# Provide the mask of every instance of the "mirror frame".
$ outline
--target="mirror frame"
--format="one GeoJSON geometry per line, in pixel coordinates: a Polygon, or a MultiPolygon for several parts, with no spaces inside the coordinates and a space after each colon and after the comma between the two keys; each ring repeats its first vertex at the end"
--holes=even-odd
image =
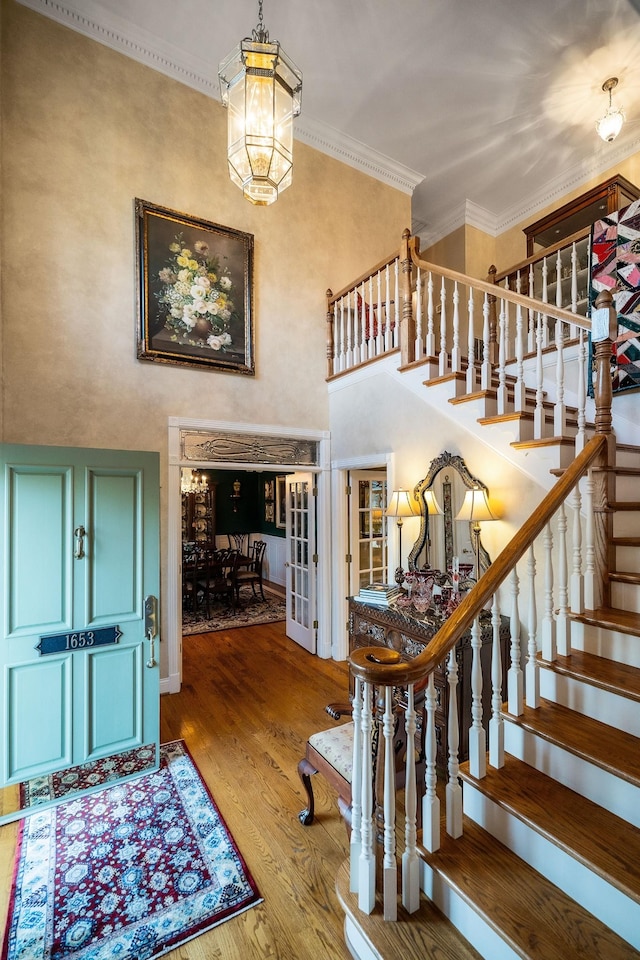
{"type": "MultiPolygon", "coordinates": [[[[463,458],[446,451],[432,460],[426,475],[414,488],[414,498],[419,502],[421,514],[420,532],[408,556],[408,566],[410,570],[417,570],[416,561],[426,547],[429,530],[429,515],[427,514],[424,496],[425,492],[430,489],[437,475],[443,470],[448,469],[456,472],[467,489],[482,488],[488,495],[488,487],[480,480],[470,473],[463,458]]],[[[484,573],[491,564],[491,558],[479,538],[480,573],[484,573]]],[[[445,537],[444,551],[445,561],[446,569],[452,558],[447,555],[447,546],[445,537]]],[[[455,522],[455,518],[446,514],[446,506],[441,504],[445,513],[445,521],[455,522]]],[[[473,526],[470,522],[470,538],[473,543],[472,530],[473,526]]]]}

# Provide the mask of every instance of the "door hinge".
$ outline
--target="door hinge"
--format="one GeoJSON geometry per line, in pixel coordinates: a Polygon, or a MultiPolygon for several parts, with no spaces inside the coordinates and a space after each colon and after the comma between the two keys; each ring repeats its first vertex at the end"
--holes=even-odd
{"type": "Polygon", "coordinates": [[[317,630],[319,626],[319,622],[318,620],[314,620],[313,623],[313,629],[317,630]]]}
{"type": "Polygon", "coordinates": [[[348,484],[345,488],[345,494],[348,496],[350,496],[352,492],[352,489],[350,485],[348,484]]]}
{"type": "Polygon", "coordinates": [[[351,553],[347,553],[345,557],[345,562],[349,564],[350,562],[351,564],[353,559],[351,553]]]}
{"type": "Polygon", "coordinates": [[[315,553],[312,558],[312,562],[317,565],[318,564],[319,556],[317,553],[315,553]]]}
{"type": "Polygon", "coordinates": [[[316,484],[312,489],[312,495],[315,497],[319,496],[318,495],[318,487],[316,484]]]}

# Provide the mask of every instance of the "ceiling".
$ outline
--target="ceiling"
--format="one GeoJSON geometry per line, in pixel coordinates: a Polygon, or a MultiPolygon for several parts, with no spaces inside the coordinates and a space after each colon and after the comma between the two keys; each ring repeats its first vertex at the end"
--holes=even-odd
{"type": "MultiPolygon", "coordinates": [[[[640,149],[640,0],[329,0],[264,0],[264,25],[303,72],[302,114],[296,122],[296,137],[413,194],[413,229],[428,243],[466,221],[495,234],[526,218],[640,149]],[[603,143],[596,134],[594,124],[609,104],[601,85],[610,76],[620,77],[613,104],[623,106],[628,120],[615,143],[603,143]]],[[[219,99],[217,65],[258,22],[258,0],[19,0],[26,5],[219,99]]]]}

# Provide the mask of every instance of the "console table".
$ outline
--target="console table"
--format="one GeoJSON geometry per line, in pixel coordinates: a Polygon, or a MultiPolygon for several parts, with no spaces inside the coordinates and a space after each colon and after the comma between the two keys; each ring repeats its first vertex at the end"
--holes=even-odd
{"type": "MultiPolygon", "coordinates": [[[[429,610],[424,618],[415,618],[392,607],[379,607],[349,598],[349,652],[364,647],[386,647],[397,651],[405,661],[411,659],[423,651],[444,621],[442,616],[429,610]]],[[[458,693],[457,700],[460,737],[459,746],[459,758],[461,762],[468,759],[468,736],[471,723],[471,675],[472,659],[471,636],[469,629],[455,647],[458,670],[458,693]]],[[[436,761],[438,773],[446,776],[448,760],[447,720],[449,705],[449,687],[446,675],[446,664],[442,663],[436,669],[434,675],[436,694],[436,761]]],[[[480,615],[481,637],[481,663],[484,678],[490,677],[493,634],[490,613],[483,610],[480,615]]],[[[508,617],[501,616],[500,643],[503,682],[502,693],[505,700],[507,685],[507,663],[510,633],[508,617]]],[[[483,684],[483,726],[487,729],[490,717],[491,701],[491,683],[483,684]]]]}

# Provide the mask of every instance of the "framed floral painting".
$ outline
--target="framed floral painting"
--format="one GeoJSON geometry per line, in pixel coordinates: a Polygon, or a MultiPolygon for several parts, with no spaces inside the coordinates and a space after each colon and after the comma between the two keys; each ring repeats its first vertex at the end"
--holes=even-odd
{"type": "Polygon", "coordinates": [[[137,267],[139,302],[138,359],[222,370],[250,375],[255,375],[252,300],[253,235],[183,214],[136,198],[137,267]]]}

